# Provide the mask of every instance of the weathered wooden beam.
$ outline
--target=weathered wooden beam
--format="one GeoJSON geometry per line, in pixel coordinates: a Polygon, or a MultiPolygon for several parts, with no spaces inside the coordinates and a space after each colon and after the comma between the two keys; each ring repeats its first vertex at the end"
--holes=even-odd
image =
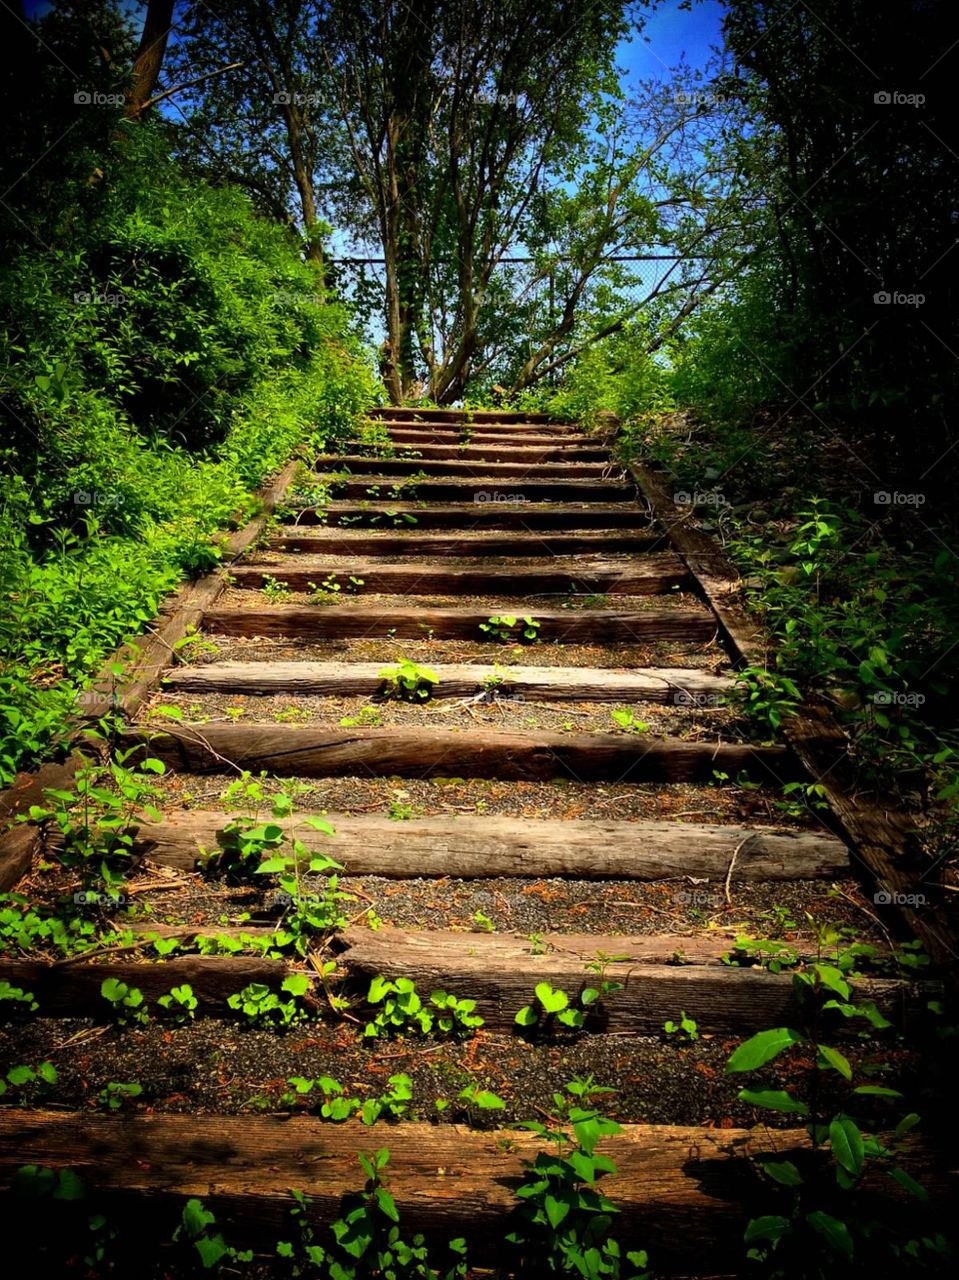
{"type": "Polygon", "coordinates": [[[272,550],[332,555],[429,557],[434,556],[538,557],[547,556],[564,557],[578,555],[601,557],[603,553],[626,554],[644,553],[664,547],[663,535],[655,532],[621,533],[616,531],[574,534],[522,532],[498,534],[485,530],[450,534],[420,533],[412,525],[406,532],[396,531],[363,534],[327,528],[311,533],[282,532],[271,539],[270,546],[272,550]]]}
{"type": "Polygon", "coordinates": [[[462,732],[446,729],[332,729],[270,724],[210,723],[185,723],[161,730],[142,727],[128,729],[123,735],[125,745],[148,744],[150,755],[181,771],[216,772],[228,766],[286,776],[325,777],[353,775],[421,777],[454,776],[546,781],[560,777],[577,780],[693,782],[709,780],[718,769],[732,776],[742,770],[761,781],[780,783],[795,772],[783,747],[655,739],[629,734],[529,732],[513,733],[470,728],[462,732]]]}
{"type": "Polygon", "coordinates": [[[500,476],[486,473],[460,478],[427,478],[406,483],[403,478],[380,473],[348,479],[319,474],[316,479],[329,485],[330,492],[338,498],[408,501],[412,497],[419,501],[480,505],[509,501],[522,505],[544,502],[561,503],[591,502],[604,503],[630,500],[635,494],[633,482],[593,479],[537,479],[528,475],[520,477],[500,476]]]}
{"type": "MultiPolygon", "coordinates": [[[[467,815],[425,817],[398,823],[383,815],[326,815],[336,830],[333,838],[304,825],[300,818],[279,824],[294,827],[308,850],[328,853],[344,865],[349,875],[371,875],[397,879],[436,877],[476,878],[523,877],[531,879],[559,877],[587,880],[685,880],[675,891],[691,902],[696,889],[687,878],[722,882],[729,873],[731,882],[768,880],[837,879],[849,876],[849,854],[841,841],[826,833],[676,821],[640,821],[558,820],[467,815]]],[[[139,825],[135,849],[158,864],[193,870],[201,850],[215,850],[230,815],[220,810],[166,812],[160,822],[139,825]]]]}
{"type": "Polygon", "coordinates": [[[502,500],[511,490],[500,488],[495,491],[490,501],[456,505],[405,501],[334,501],[323,507],[299,505],[294,522],[304,524],[326,523],[338,527],[350,526],[408,529],[446,529],[464,531],[494,529],[530,531],[538,530],[649,529],[649,516],[634,501],[615,504],[588,503],[577,505],[536,505],[529,503],[508,503],[502,500]]]}
{"type": "MultiPolygon", "coordinates": [[[[482,640],[485,634],[478,629],[496,610],[471,607],[379,607],[360,605],[298,607],[282,606],[260,609],[216,608],[207,611],[202,621],[206,631],[227,635],[277,636],[307,638],[316,641],[327,639],[388,636],[409,640],[426,638],[482,640]]],[[[689,642],[706,641],[715,636],[716,618],[705,609],[673,608],[667,609],[557,611],[535,610],[532,615],[540,624],[538,639],[555,643],[585,644],[644,643],[655,638],[689,642]]]]}
{"type": "Polygon", "coordinates": [[[556,562],[532,565],[525,561],[490,562],[478,556],[473,566],[448,566],[441,560],[391,562],[373,559],[288,556],[232,569],[233,584],[238,588],[261,589],[268,577],[287,584],[294,591],[308,591],[331,575],[345,580],[348,576],[362,579],[362,590],[373,594],[502,596],[563,595],[574,593],[629,595],[656,595],[683,588],[691,581],[687,569],[673,552],[656,552],[625,562],[594,561],[556,562]]]}
{"type": "MultiPolygon", "coordinates": [[[[719,705],[733,687],[732,679],[693,668],[641,668],[626,672],[602,669],[433,663],[431,667],[439,682],[431,686],[432,698],[467,697],[489,685],[498,696],[556,701],[581,700],[606,702],[637,700],[667,703],[689,708],[719,705]]],[[[376,694],[387,684],[381,673],[395,664],[360,662],[252,662],[216,663],[171,668],[163,682],[169,687],[190,691],[259,694],[287,692],[327,696],[355,696],[376,694]]]]}

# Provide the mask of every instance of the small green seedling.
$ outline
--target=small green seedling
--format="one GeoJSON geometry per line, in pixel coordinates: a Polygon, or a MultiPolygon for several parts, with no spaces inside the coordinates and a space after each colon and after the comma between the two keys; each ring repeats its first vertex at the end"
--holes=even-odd
{"type": "Polygon", "coordinates": [[[381,690],[381,697],[411,702],[425,702],[433,695],[435,687],[439,682],[439,677],[432,669],[406,658],[402,658],[395,666],[384,667],[379,673],[379,678],[385,682],[381,690]]]}

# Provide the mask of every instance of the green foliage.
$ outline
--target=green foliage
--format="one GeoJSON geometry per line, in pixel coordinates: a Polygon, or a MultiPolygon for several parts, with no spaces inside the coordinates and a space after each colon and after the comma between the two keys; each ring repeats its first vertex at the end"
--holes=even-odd
{"type": "Polygon", "coordinates": [[[149,1020],[149,1015],[142,991],[138,988],[125,983],[116,978],[105,978],[101,985],[101,997],[110,1004],[114,1019],[120,1026],[133,1025],[146,1025],[149,1020]]]}
{"type": "MultiPolygon", "coordinates": [[[[63,838],[61,858],[66,866],[77,869],[86,877],[99,875],[107,898],[116,898],[124,873],[131,867],[134,837],[139,823],[145,818],[158,822],[162,816],[151,802],[158,795],[154,779],[165,774],[165,766],[157,759],[143,755],[139,746],[124,751],[113,749],[101,734],[92,731],[86,734],[86,746],[98,752],[96,759],[85,755],[76,772],[72,788],[48,788],[44,793],[47,805],[31,807],[23,819],[54,827],[63,838]]],[[[87,906],[87,897],[98,903],[101,894],[76,895],[87,906]]]]}
{"type": "Polygon", "coordinates": [[[904,1138],[918,1122],[918,1115],[907,1113],[895,1124],[885,1117],[878,1122],[884,1130],[892,1130],[891,1140],[870,1133],[865,1116],[876,1118],[882,1105],[901,1099],[902,1094],[882,1083],[882,1064],[866,1059],[857,1066],[829,1039],[840,1027],[865,1041],[891,1026],[871,1001],[856,998],[849,978],[864,953],[857,945],[839,951],[834,962],[815,961],[792,974],[799,1026],[771,1028],[756,1033],[734,1050],[725,1066],[728,1073],[756,1072],[788,1052],[795,1057],[789,1080],[797,1080],[797,1068],[803,1073],[804,1097],[794,1088],[743,1088],[738,1098],[762,1110],[801,1117],[805,1122],[814,1157],[811,1163],[762,1156],[757,1163],[784,1209],[751,1220],[745,1234],[751,1260],[771,1276],[831,1274],[833,1269],[854,1264],[869,1275],[884,1259],[905,1261],[927,1251],[927,1242],[910,1241],[894,1221],[882,1222],[855,1193],[867,1172],[888,1177],[919,1202],[927,1200],[926,1190],[897,1163],[904,1138]],[[829,1089],[821,1081],[825,1073],[832,1078],[829,1089]]]}
{"type": "Polygon", "coordinates": [[[58,1074],[54,1066],[49,1062],[42,1062],[34,1068],[26,1064],[11,1066],[0,1080],[0,1098],[4,1098],[13,1091],[16,1100],[25,1103],[44,1094],[57,1082],[58,1074]]]}
{"type": "Polygon", "coordinates": [[[366,998],[368,1004],[379,1007],[375,1015],[364,1027],[364,1037],[369,1038],[432,1034],[453,1038],[469,1035],[484,1024],[484,1020],[475,1014],[476,1000],[456,997],[442,990],[432,992],[428,1003],[424,1003],[411,979],[400,977],[392,981],[378,974],[371,981],[366,998]]]}
{"type": "Polygon", "coordinates": [[[493,615],[485,622],[479,624],[479,630],[489,639],[505,643],[534,643],[538,640],[541,622],[530,616],[518,617],[510,615],[493,615]]]}
{"type": "Polygon", "coordinates": [[[685,1010],[682,1010],[678,1021],[668,1020],[664,1023],[664,1031],[668,1036],[672,1036],[680,1040],[692,1042],[699,1038],[698,1023],[686,1014],[685,1010]]]}
{"type": "Polygon", "coordinates": [[[610,711],[611,718],[617,726],[627,732],[638,734],[648,732],[650,725],[636,717],[634,712],[627,708],[616,708],[610,711]]]}
{"type": "Polygon", "coordinates": [[[419,702],[428,700],[432,695],[435,687],[439,682],[439,677],[432,669],[407,658],[401,658],[396,665],[385,667],[379,672],[379,678],[384,681],[382,696],[410,702],[419,702]]]}
{"type": "Polygon", "coordinates": [[[228,997],[227,1003],[230,1008],[242,1014],[252,1026],[273,1029],[286,1029],[303,1021],[310,1017],[310,1009],[302,1000],[310,991],[311,982],[307,975],[298,973],[289,975],[282,981],[279,993],[271,990],[265,983],[250,983],[242,990],[228,997]]]}
{"type": "Polygon", "coordinates": [[[618,1134],[622,1128],[592,1105],[593,1098],[616,1091],[596,1086],[591,1077],[568,1084],[565,1093],[554,1093],[555,1119],[548,1123],[529,1121],[522,1126],[550,1143],[555,1149],[538,1153],[532,1161],[524,1160],[525,1176],[516,1193],[522,1205],[516,1212],[517,1225],[506,1235],[507,1242],[518,1248],[517,1276],[529,1276],[549,1274],[578,1275],[585,1279],[641,1280],[648,1275],[646,1254],[629,1251],[624,1260],[619,1244],[611,1233],[617,1209],[598,1186],[602,1178],[618,1171],[613,1159],[596,1151],[600,1139],[618,1134]]]}
{"type": "Polygon", "coordinates": [[[125,1108],[128,1103],[142,1095],[143,1089],[139,1083],[109,1082],[98,1094],[97,1101],[100,1106],[111,1112],[116,1112],[125,1108]]]}
{"type": "Polygon", "coordinates": [[[285,230],[256,216],[237,188],[198,183],[170,161],[163,129],[145,125],[117,140],[114,128],[104,128],[93,148],[80,141],[92,122],[85,108],[64,125],[55,154],[72,178],[52,184],[31,219],[39,234],[19,240],[0,271],[6,357],[0,361],[5,448],[0,453],[0,597],[0,781],[42,758],[90,676],[124,635],[143,629],[179,576],[209,570],[221,559],[214,535],[252,513],[252,490],[316,429],[335,439],[373,398],[372,374],[362,362],[343,309],[318,295],[316,277],[285,230]]]}
{"type": "Polygon", "coordinates": [[[200,1199],[192,1198],[183,1207],[180,1224],[173,1235],[173,1241],[191,1245],[204,1270],[218,1268],[224,1263],[251,1262],[253,1257],[252,1251],[240,1252],[227,1245],[222,1233],[216,1231],[216,1216],[206,1209],[200,1199]]]}
{"type": "Polygon", "coordinates": [[[198,1001],[189,984],[183,984],[172,987],[169,993],[158,997],[157,1004],[162,1009],[176,1022],[181,1024],[189,1022],[194,1019],[198,1005],[198,1001]]]}

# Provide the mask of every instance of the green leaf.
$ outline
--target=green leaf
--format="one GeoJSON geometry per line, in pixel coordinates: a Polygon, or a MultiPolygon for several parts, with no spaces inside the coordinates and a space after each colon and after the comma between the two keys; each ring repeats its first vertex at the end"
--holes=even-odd
{"type": "Polygon", "coordinates": [[[544,1208],[550,1225],[556,1230],[569,1214],[571,1206],[568,1200],[558,1198],[548,1192],[544,1198],[544,1208]]]}
{"type": "Polygon", "coordinates": [[[391,1220],[397,1224],[399,1221],[399,1212],[392,1196],[384,1187],[377,1187],[375,1194],[376,1201],[382,1212],[391,1220]]]}
{"type": "Polygon", "coordinates": [[[854,1176],[862,1172],[864,1158],[863,1137],[856,1123],[849,1117],[840,1115],[834,1118],[829,1127],[829,1133],[833,1154],[837,1162],[841,1167],[854,1176]]]}
{"type": "Polygon", "coordinates": [[[800,1100],[794,1098],[786,1091],[776,1090],[758,1091],[743,1089],[738,1094],[739,1099],[753,1105],[777,1111],[804,1115],[808,1115],[809,1111],[807,1104],[800,1100]]]}
{"type": "Polygon", "coordinates": [[[836,1070],[849,1082],[852,1078],[852,1066],[842,1053],[828,1045],[819,1044],[817,1047],[820,1059],[819,1064],[836,1070]]]}
{"type": "Polygon", "coordinates": [[[793,1187],[802,1185],[803,1178],[795,1164],[790,1161],[768,1161],[762,1163],[762,1168],[767,1175],[776,1182],[785,1186],[793,1187]]]}
{"type": "Polygon", "coordinates": [[[726,1073],[754,1070],[773,1059],[785,1049],[800,1042],[803,1038],[800,1033],[787,1027],[781,1027],[757,1033],[734,1050],[725,1067],[726,1073]]]}
{"type": "Polygon", "coordinates": [[[535,995],[547,1013],[557,1013],[568,1006],[569,999],[565,991],[558,989],[554,990],[548,982],[541,982],[535,986],[535,995]]]}
{"type": "Polygon", "coordinates": [[[924,1201],[928,1200],[928,1191],[914,1178],[898,1166],[888,1170],[888,1175],[908,1192],[918,1199],[924,1201]]]}
{"type": "Polygon", "coordinates": [[[536,1012],[532,1007],[528,1005],[520,1009],[515,1016],[514,1023],[523,1027],[531,1027],[536,1025],[538,1021],[538,1016],[536,1012]]]}
{"type": "Polygon", "coordinates": [[[806,1220],[813,1229],[824,1238],[834,1251],[840,1254],[848,1260],[852,1259],[854,1251],[854,1243],[846,1224],[821,1210],[816,1210],[806,1215],[806,1220]]]}
{"type": "Polygon", "coordinates": [[[749,1243],[764,1240],[775,1242],[780,1241],[790,1228],[789,1220],[779,1215],[765,1215],[751,1220],[747,1225],[744,1235],[744,1242],[749,1243]]]}

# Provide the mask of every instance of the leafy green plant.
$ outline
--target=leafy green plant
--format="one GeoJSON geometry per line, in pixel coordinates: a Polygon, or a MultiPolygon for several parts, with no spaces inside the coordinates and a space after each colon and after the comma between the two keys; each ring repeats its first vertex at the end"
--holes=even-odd
{"type": "Polygon", "coordinates": [[[175,1231],[173,1237],[174,1242],[190,1243],[205,1270],[217,1269],[223,1262],[236,1263],[253,1261],[253,1251],[239,1251],[227,1245],[222,1233],[216,1230],[216,1219],[214,1214],[205,1208],[198,1198],[190,1198],[183,1207],[180,1224],[175,1231]]]}
{"type": "Polygon", "coordinates": [[[310,1018],[310,1010],[302,1001],[310,989],[310,978],[304,974],[291,974],[282,981],[279,993],[272,991],[266,984],[252,983],[240,991],[228,997],[227,1003],[230,1008],[242,1014],[253,1026],[271,1028],[287,1028],[310,1018]]]}
{"type": "Polygon", "coordinates": [[[132,862],[134,839],[138,824],[146,817],[152,821],[161,821],[161,815],[152,802],[157,793],[154,777],[165,774],[165,767],[161,761],[150,756],[142,757],[142,747],[111,751],[107,740],[97,730],[86,733],[88,745],[100,751],[102,759],[85,758],[75,773],[73,788],[48,788],[45,793],[47,805],[30,807],[25,819],[55,828],[62,838],[61,860],[69,867],[78,867],[84,874],[98,873],[108,897],[117,897],[120,891],[118,887],[132,862]]]}
{"type": "Polygon", "coordinates": [[[54,1066],[49,1062],[42,1062],[34,1068],[27,1065],[16,1065],[9,1068],[0,1080],[0,1099],[14,1089],[19,1099],[25,1101],[28,1095],[40,1095],[58,1082],[58,1074],[54,1066]]]}
{"type": "Polygon", "coordinates": [[[418,702],[427,701],[432,696],[439,681],[439,677],[432,669],[407,658],[401,658],[396,665],[385,667],[379,672],[379,678],[384,681],[381,696],[409,702],[418,702]]]}
{"type": "Polygon", "coordinates": [[[273,575],[264,575],[261,589],[262,593],[271,604],[283,603],[288,599],[291,593],[290,587],[287,583],[279,581],[273,575]]]}
{"type": "Polygon", "coordinates": [[[762,1109],[795,1115],[805,1121],[814,1159],[807,1165],[768,1156],[758,1162],[765,1177],[787,1203],[785,1212],[770,1212],[750,1221],[745,1236],[753,1260],[763,1266],[789,1270],[788,1258],[802,1256],[807,1267],[814,1258],[817,1269],[849,1265],[860,1250],[875,1258],[877,1247],[888,1248],[890,1258],[906,1257],[915,1244],[898,1237],[894,1227],[862,1212],[852,1195],[870,1167],[884,1174],[919,1202],[927,1199],[925,1190],[897,1161],[904,1137],[919,1121],[913,1112],[902,1117],[894,1126],[891,1140],[869,1133],[855,1114],[868,1104],[871,1109],[902,1098],[896,1090],[881,1083],[881,1066],[865,1062],[856,1070],[848,1058],[830,1039],[830,1026],[854,1030],[862,1024],[861,1039],[891,1026],[871,1001],[855,998],[848,976],[856,956],[846,954],[839,965],[816,961],[792,975],[797,1006],[804,1019],[797,1027],[779,1027],[760,1031],[735,1049],[726,1064],[727,1073],[752,1073],[789,1051],[804,1071],[807,1096],[801,1098],[795,1089],[742,1088],[739,1099],[762,1109]],[[821,1081],[828,1072],[835,1086],[827,1090],[821,1081]],[[845,1091],[844,1101],[836,1102],[836,1085],[845,1091]]]}
{"type": "Polygon", "coordinates": [[[480,631],[489,639],[496,640],[502,643],[534,643],[538,640],[541,622],[530,616],[494,615],[488,618],[486,622],[478,624],[480,631]]]}
{"type": "Polygon", "coordinates": [[[171,988],[169,993],[158,997],[157,1004],[178,1023],[182,1024],[193,1020],[198,1006],[198,1001],[189,984],[182,984],[171,988]]]}
{"type": "Polygon", "coordinates": [[[121,1111],[128,1103],[142,1095],[143,1089],[139,1083],[109,1082],[100,1091],[97,1097],[98,1104],[111,1112],[121,1111]]]}
{"type": "Polygon", "coordinates": [[[668,1020],[664,1023],[664,1031],[668,1036],[672,1036],[680,1040],[691,1042],[699,1038],[698,1024],[682,1010],[678,1021],[668,1020]]]}
{"type": "Polygon", "coordinates": [[[639,734],[648,732],[650,725],[646,722],[637,719],[632,711],[627,708],[617,708],[610,711],[611,718],[618,727],[628,732],[639,734]]]}
{"type": "Polygon", "coordinates": [[[142,990],[115,978],[105,978],[101,984],[101,996],[110,1005],[114,1019],[120,1025],[146,1025],[149,1021],[149,1015],[142,990]]]}
{"type": "Polygon", "coordinates": [[[535,1002],[521,1008],[514,1017],[514,1024],[528,1031],[536,1030],[542,1033],[548,1032],[555,1023],[569,1029],[577,1030],[582,1028],[585,1022],[585,1012],[570,1001],[569,995],[561,989],[554,989],[548,982],[542,981],[535,986],[535,1002]]]}
{"type": "Polygon", "coordinates": [[[40,1007],[32,993],[14,986],[7,980],[0,980],[0,1018],[8,1018],[37,1011],[40,1007]]]}
{"type": "Polygon", "coordinates": [[[597,1151],[600,1140],[619,1133],[622,1128],[592,1105],[594,1098],[616,1091],[594,1085],[592,1077],[567,1084],[565,1093],[553,1093],[554,1118],[547,1123],[531,1120],[522,1126],[548,1142],[554,1149],[539,1152],[533,1160],[524,1160],[525,1176],[516,1193],[519,1200],[515,1227],[506,1234],[506,1241],[519,1248],[516,1276],[578,1275],[588,1280],[609,1277],[614,1280],[643,1280],[648,1276],[646,1253],[631,1250],[624,1256],[611,1230],[618,1208],[601,1192],[601,1179],[618,1171],[613,1159],[597,1151]]]}
{"type": "Polygon", "coordinates": [[[355,714],[342,717],[338,723],[343,727],[378,727],[382,725],[382,716],[378,708],[372,705],[365,705],[355,714]]]}
{"type": "Polygon", "coordinates": [[[415,808],[412,802],[395,796],[391,799],[388,811],[388,818],[393,821],[407,821],[412,820],[415,816],[415,808]]]}
{"type": "Polygon", "coordinates": [[[483,1024],[483,1019],[475,1014],[476,1000],[462,999],[440,990],[432,992],[427,1004],[418,994],[413,980],[401,977],[391,980],[377,974],[371,981],[366,1000],[369,1005],[379,1006],[375,1015],[365,1026],[363,1034],[367,1038],[436,1034],[454,1037],[470,1034],[483,1024]]]}

